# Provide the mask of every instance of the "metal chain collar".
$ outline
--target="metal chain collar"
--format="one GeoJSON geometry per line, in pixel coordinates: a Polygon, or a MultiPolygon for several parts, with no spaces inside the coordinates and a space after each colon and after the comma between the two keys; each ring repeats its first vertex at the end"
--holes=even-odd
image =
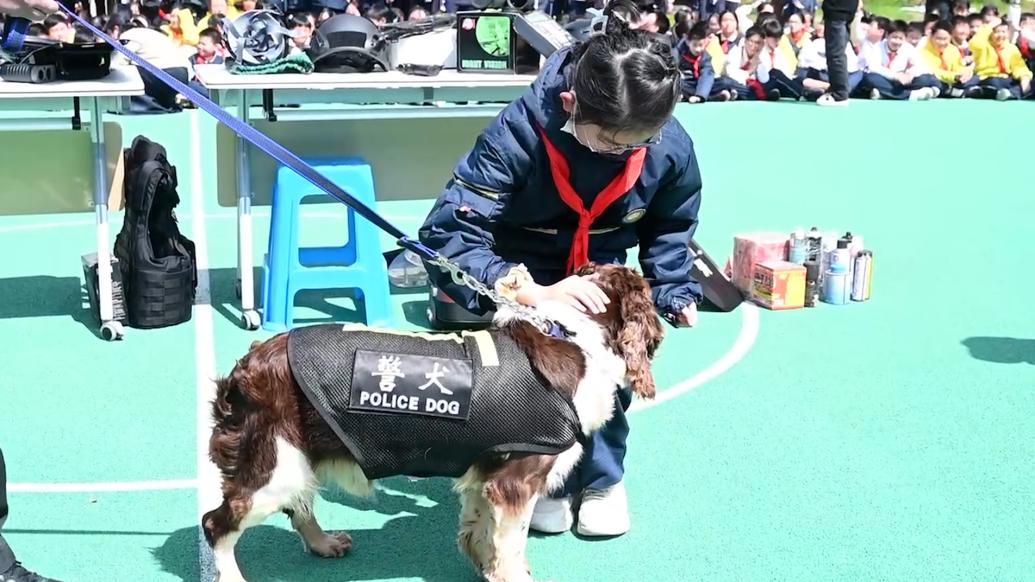
{"type": "Polygon", "coordinates": [[[542,316],[535,310],[514,300],[507,298],[479,281],[437,252],[434,257],[430,258],[429,262],[449,272],[454,283],[464,286],[488,298],[497,305],[508,307],[527,320],[533,323],[545,333],[550,334],[553,322],[542,316]]]}

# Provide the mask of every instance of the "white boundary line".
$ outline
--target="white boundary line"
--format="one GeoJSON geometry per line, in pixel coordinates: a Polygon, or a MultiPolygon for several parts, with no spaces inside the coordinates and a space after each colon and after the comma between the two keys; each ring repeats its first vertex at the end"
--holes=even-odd
{"type": "Polygon", "coordinates": [[[685,394],[726,372],[747,355],[756,340],[758,335],[760,320],[759,309],[753,304],[745,300],[740,306],[741,316],[741,329],[732,347],[721,357],[708,367],[692,377],[658,393],[655,399],[650,401],[640,400],[634,401],[629,410],[629,414],[654,407],[685,394]]]}
{"type": "Polygon", "coordinates": [[[195,322],[196,382],[196,420],[198,511],[199,522],[203,513],[217,507],[221,501],[219,469],[209,460],[208,453],[211,430],[211,403],[214,399],[216,391],[215,379],[217,375],[215,361],[213,310],[211,303],[208,264],[207,234],[205,225],[203,169],[201,157],[201,142],[198,112],[192,111],[191,120],[192,218],[198,276],[198,282],[194,312],[195,322]]]}

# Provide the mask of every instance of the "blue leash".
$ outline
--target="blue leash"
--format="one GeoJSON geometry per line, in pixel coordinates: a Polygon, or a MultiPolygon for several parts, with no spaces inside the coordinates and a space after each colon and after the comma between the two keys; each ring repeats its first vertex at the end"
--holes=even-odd
{"type": "Polygon", "coordinates": [[[289,167],[324,192],[339,200],[395,238],[400,246],[416,253],[427,260],[444,259],[441,255],[406,234],[400,229],[340,188],[294,154],[261,132],[235,118],[211,100],[134,53],[64,5],[59,3],[60,9],[137,65],[146,70],[232,130],[238,135],[279,162],[289,167]]]}

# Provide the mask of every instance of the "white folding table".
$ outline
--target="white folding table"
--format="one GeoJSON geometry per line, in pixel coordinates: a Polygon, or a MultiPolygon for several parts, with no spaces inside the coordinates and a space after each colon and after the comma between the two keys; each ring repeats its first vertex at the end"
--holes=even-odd
{"type": "MultiPolygon", "coordinates": [[[[352,121],[376,119],[414,119],[476,117],[488,118],[497,115],[504,105],[521,95],[535,79],[534,75],[460,73],[454,70],[443,70],[438,75],[429,77],[407,75],[397,71],[359,74],[312,73],[307,74],[238,75],[230,73],[223,65],[202,65],[197,67],[198,78],[210,90],[213,99],[223,107],[233,106],[236,118],[251,124],[250,107],[260,107],[265,120],[281,122],[302,121],[352,121]],[[281,104],[292,104],[289,109],[281,104]]],[[[241,300],[242,324],[246,329],[257,329],[261,321],[255,308],[252,256],[252,206],[253,194],[250,176],[250,147],[239,137],[236,141],[237,209],[238,240],[237,291],[241,300]]]]}
{"type": "Polygon", "coordinates": [[[0,119],[0,131],[14,131],[67,129],[71,131],[81,131],[83,124],[79,109],[82,103],[89,112],[89,126],[94,163],[93,202],[95,214],[99,285],[99,306],[102,337],[108,341],[120,338],[123,334],[122,326],[114,317],[112,294],[112,275],[109,245],[107,163],[105,149],[103,115],[104,111],[124,111],[128,109],[129,96],[144,95],[144,85],[135,67],[114,67],[106,78],[89,81],[58,81],[41,84],[6,82],[0,81],[0,112],[11,112],[17,114],[0,119]],[[56,115],[48,112],[70,113],[70,115],[56,115]]]}

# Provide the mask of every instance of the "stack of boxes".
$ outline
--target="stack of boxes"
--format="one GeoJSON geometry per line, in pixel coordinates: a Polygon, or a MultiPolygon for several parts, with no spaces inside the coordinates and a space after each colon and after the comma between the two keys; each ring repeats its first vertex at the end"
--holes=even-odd
{"type": "Polygon", "coordinates": [[[792,233],[764,232],[735,235],[732,261],[728,267],[730,278],[739,290],[761,306],[774,310],[783,310],[814,306],[820,300],[831,304],[842,305],[854,301],[861,302],[869,299],[872,274],[872,252],[864,250],[862,237],[848,232],[839,238],[835,232],[822,232],[815,228],[807,233],[801,228],[792,233]]]}

